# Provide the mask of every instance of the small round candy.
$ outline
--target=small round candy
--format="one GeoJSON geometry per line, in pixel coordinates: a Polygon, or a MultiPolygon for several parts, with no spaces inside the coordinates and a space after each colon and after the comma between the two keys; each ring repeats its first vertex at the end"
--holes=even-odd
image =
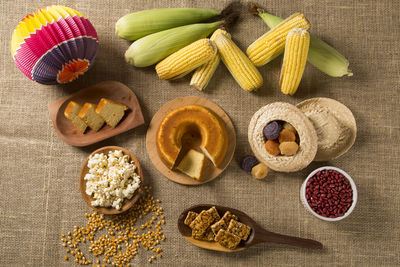
{"type": "Polygon", "coordinates": [[[243,158],[241,166],[244,171],[250,174],[253,167],[259,163],[259,161],[253,156],[249,155],[243,158]]]}
{"type": "Polygon", "coordinates": [[[270,140],[274,140],[278,138],[280,133],[282,129],[282,126],[276,121],[272,121],[265,126],[263,130],[263,133],[266,139],[270,140]]]}
{"type": "Polygon", "coordinates": [[[263,179],[267,176],[268,172],[268,168],[265,164],[261,163],[260,163],[253,167],[251,173],[254,178],[259,179],[263,179]]]}

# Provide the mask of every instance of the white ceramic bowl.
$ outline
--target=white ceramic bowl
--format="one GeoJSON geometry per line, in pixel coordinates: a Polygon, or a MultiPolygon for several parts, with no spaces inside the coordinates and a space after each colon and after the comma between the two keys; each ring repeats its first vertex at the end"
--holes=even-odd
{"type": "Polygon", "coordinates": [[[318,218],[322,220],[331,222],[335,221],[339,221],[345,218],[351,214],[354,209],[356,205],[358,196],[356,186],[352,178],[344,171],[338,168],[331,166],[325,166],[317,169],[310,173],[302,185],[300,191],[300,197],[303,204],[307,210],[308,211],[312,214],[318,218]],[[351,187],[353,191],[353,199],[352,204],[343,216],[332,218],[322,216],[318,214],[310,207],[306,198],[306,186],[309,179],[314,176],[317,172],[323,170],[335,170],[339,172],[345,176],[350,183],[351,187]]]}

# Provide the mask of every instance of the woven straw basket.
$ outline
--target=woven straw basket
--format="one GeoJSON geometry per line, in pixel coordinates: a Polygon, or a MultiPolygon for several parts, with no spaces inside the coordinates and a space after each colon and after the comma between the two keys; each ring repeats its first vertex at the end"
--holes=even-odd
{"type": "Polygon", "coordinates": [[[288,103],[280,102],[271,103],[259,109],[253,116],[250,122],[248,130],[248,138],[252,151],[259,161],[264,163],[273,170],[284,172],[293,172],[301,170],[310,164],[313,160],[320,161],[330,160],[338,157],[346,152],[353,145],[356,135],[356,125],[354,117],[350,110],[341,103],[329,98],[314,98],[302,102],[295,106],[288,103]],[[299,150],[294,156],[274,156],[268,153],[265,148],[265,139],[263,135],[263,128],[270,122],[277,120],[284,121],[291,124],[296,130],[299,136],[299,150]]]}

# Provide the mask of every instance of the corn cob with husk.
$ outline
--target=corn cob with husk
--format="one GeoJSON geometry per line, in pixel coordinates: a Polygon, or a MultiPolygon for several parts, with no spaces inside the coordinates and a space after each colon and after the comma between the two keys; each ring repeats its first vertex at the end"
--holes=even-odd
{"type": "Polygon", "coordinates": [[[227,33],[225,33],[221,30],[215,37],[214,41],[217,47],[222,60],[232,75],[238,83],[244,90],[248,91],[252,91],[257,89],[262,86],[263,82],[263,78],[257,69],[250,60],[231,39],[227,37],[227,33]]]}
{"type": "Polygon", "coordinates": [[[206,38],[197,41],[183,48],[169,56],[165,59],[160,62],[156,65],[156,71],[159,77],[164,80],[174,79],[179,78],[187,74],[196,68],[204,64],[210,60],[216,55],[217,49],[213,42],[206,38]]]}
{"type": "Polygon", "coordinates": [[[287,36],[286,40],[284,56],[281,70],[280,79],[280,86],[282,93],[292,95],[296,92],[300,83],[306,65],[309,48],[310,38],[309,33],[304,29],[296,28],[291,30],[287,36]]]}
{"type": "Polygon", "coordinates": [[[295,13],[286,19],[273,29],[269,31],[263,35],[251,44],[248,48],[246,52],[252,62],[257,66],[261,66],[266,64],[275,58],[283,52],[285,46],[286,36],[292,29],[297,28],[309,29],[311,25],[302,13],[295,13]]]}
{"type": "MultiPolygon", "coordinates": [[[[217,52],[215,56],[209,61],[198,68],[195,71],[191,79],[190,85],[194,87],[198,90],[201,91],[205,89],[212,77],[220,62],[220,56],[218,52],[217,52]]],[[[228,38],[231,38],[230,34],[223,30],[219,29],[217,29],[210,38],[211,41],[214,41],[217,35],[223,33],[221,34],[225,34],[228,38]]]]}
{"type": "MultiPolygon", "coordinates": [[[[317,68],[328,75],[334,77],[341,77],[345,75],[351,76],[353,75],[352,71],[348,69],[349,65],[349,61],[341,54],[334,48],[325,42],[319,39],[312,34],[310,34],[310,46],[308,54],[308,61],[317,68]]],[[[270,14],[266,12],[262,9],[258,7],[254,4],[250,4],[250,11],[254,14],[260,16],[267,25],[269,27],[272,29],[279,25],[284,19],[270,14]]]]}
{"type": "Polygon", "coordinates": [[[175,28],[152,34],[135,41],[128,49],[125,54],[125,60],[129,63],[137,67],[146,67],[156,63],[182,48],[198,40],[206,37],[223,24],[222,20],[217,22],[204,24],[194,24],[175,28]]]}
{"type": "Polygon", "coordinates": [[[162,8],[160,9],[153,9],[140,11],[128,14],[119,19],[116,24],[116,34],[120,37],[127,40],[136,40],[147,35],[175,27],[197,23],[211,18],[220,15],[222,11],[213,9],[189,8],[162,8]]]}

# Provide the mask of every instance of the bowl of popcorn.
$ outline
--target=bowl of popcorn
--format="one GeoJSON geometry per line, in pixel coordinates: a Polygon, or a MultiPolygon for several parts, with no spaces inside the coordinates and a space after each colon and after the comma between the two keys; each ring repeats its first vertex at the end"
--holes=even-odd
{"type": "Polygon", "coordinates": [[[94,210],[103,214],[119,214],[124,212],[131,208],[138,200],[141,196],[143,183],[143,174],[139,162],[131,152],[123,148],[115,146],[106,146],[95,151],[90,154],[85,161],[81,170],[79,183],[82,196],[86,203],[94,210]]]}
{"type": "Polygon", "coordinates": [[[295,106],[288,103],[278,102],[267,105],[258,110],[253,116],[250,122],[248,130],[248,139],[253,152],[256,158],[273,170],[284,172],[294,172],[302,169],[309,165],[313,160],[316,154],[318,145],[317,134],[312,124],[302,111],[295,106]]]}

